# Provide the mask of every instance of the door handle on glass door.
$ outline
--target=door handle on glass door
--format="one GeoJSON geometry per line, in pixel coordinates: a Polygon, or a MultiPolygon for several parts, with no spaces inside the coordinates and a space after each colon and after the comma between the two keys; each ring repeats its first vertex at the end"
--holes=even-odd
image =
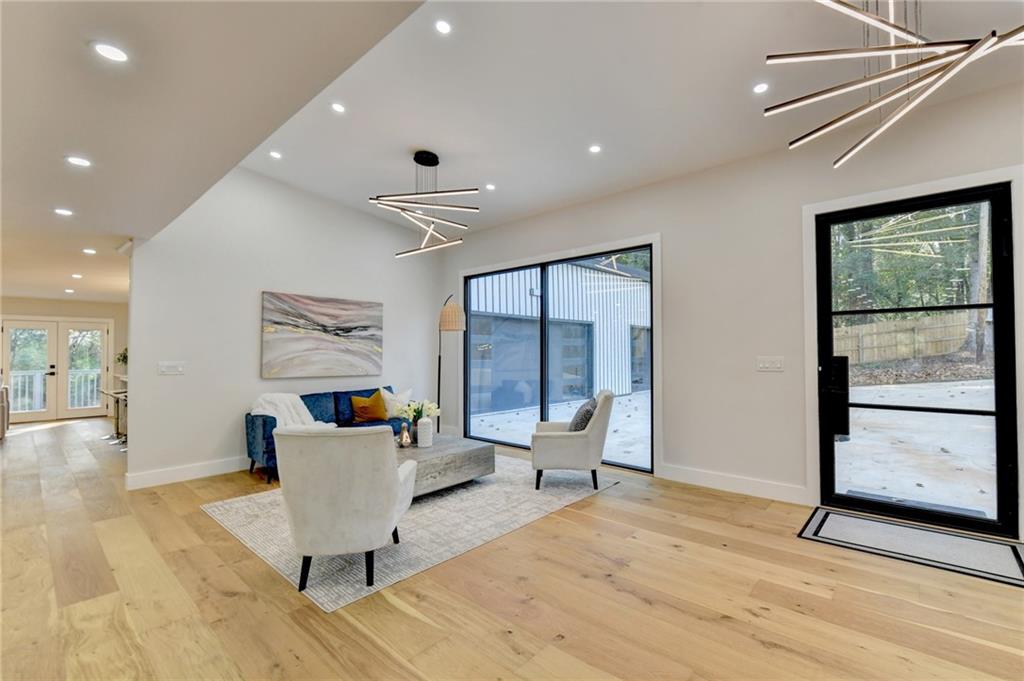
{"type": "Polygon", "coordinates": [[[840,436],[848,436],[850,431],[849,422],[849,358],[845,356],[833,356],[830,362],[826,397],[829,407],[829,421],[832,434],[840,436]]]}

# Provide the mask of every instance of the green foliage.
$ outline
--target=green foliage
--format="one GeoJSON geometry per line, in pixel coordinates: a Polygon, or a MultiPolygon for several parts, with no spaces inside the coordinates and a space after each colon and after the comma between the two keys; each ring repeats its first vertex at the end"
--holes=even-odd
{"type": "MultiPolygon", "coordinates": [[[[12,329],[10,336],[11,354],[11,370],[16,371],[37,371],[49,368],[48,343],[57,341],[48,338],[48,333],[43,329],[29,329],[12,329]]],[[[97,330],[72,330],[68,333],[68,356],[71,370],[99,370],[102,366],[102,332],[97,330]]]]}
{"type": "Polygon", "coordinates": [[[98,370],[102,368],[102,332],[98,330],[73,330],[69,330],[69,357],[71,370],[98,370]]]}
{"type": "MultiPolygon", "coordinates": [[[[834,310],[931,306],[978,302],[987,298],[990,248],[981,244],[988,241],[988,204],[968,204],[834,225],[832,231],[832,304],[834,310]],[[979,253],[985,250],[985,260],[979,263],[979,253]]],[[[851,317],[837,317],[837,324],[856,323],[851,317]]],[[[880,319],[896,318],[901,315],[879,315],[880,319]]]]}
{"type": "Polygon", "coordinates": [[[115,359],[116,363],[122,365],[127,366],[128,360],[128,350],[126,346],[125,348],[116,355],[115,359]]]}
{"type": "Polygon", "coordinates": [[[48,368],[48,357],[47,353],[48,333],[42,329],[30,329],[16,328],[10,331],[11,371],[30,371],[48,368]]]}
{"type": "Polygon", "coordinates": [[[641,251],[632,251],[618,254],[616,259],[619,264],[638,269],[649,273],[651,269],[650,254],[649,250],[645,249],[641,251]]]}

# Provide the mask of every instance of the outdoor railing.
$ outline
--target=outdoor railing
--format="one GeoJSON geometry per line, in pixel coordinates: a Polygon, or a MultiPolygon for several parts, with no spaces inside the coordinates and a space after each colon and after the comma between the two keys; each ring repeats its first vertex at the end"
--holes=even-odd
{"type": "MultiPolygon", "coordinates": [[[[11,371],[10,400],[12,412],[40,411],[46,409],[47,402],[46,387],[47,370],[11,371]]],[[[72,409],[97,407],[101,405],[101,396],[99,391],[101,384],[101,370],[69,370],[68,375],[68,407],[72,409]]]]}
{"type": "Polygon", "coordinates": [[[96,407],[100,406],[101,400],[99,391],[101,374],[100,370],[68,370],[68,407],[72,409],[96,407]]]}
{"type": "Polygon", "coordinates": [[[23,371],[12,371],[10,377],[10,403],[12,412],[40,411],[46,408],[46,370],[23,371]]]}

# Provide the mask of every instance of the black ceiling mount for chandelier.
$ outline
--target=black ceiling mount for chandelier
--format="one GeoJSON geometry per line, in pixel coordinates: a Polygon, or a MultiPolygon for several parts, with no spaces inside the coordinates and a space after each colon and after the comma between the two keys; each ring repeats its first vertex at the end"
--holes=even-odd
{"type": "MultiPolygon", "coordinates": [[[[843,83],[768,107],[763,114],[769,116],[865,88],[870,95],[867,102],[791,141],[788,148],[793,149],[890,103],[898,103],[897,107],[880,119],[878,125],[834,161],[833,166],[838,168],[888,129],[968,65],[1005,47],[1024,46],[1024,25],[1002,34],[993,30],[977,39],[966,39],[935,41],[920,34],[920,0],[914,2],[918,18],[913,31],[907,16],[907,5],[912,0],[904,0],[904,25],[896,23],[896,0],[886,0],[888,19],[868,11],[869,1],[863,9],[842,0],[815,0],[820,4],[860,22],[866,26],[863,47],[767,55],[766,64],[784,64],[851,59],[879,59],[879,71],[865,73],[864,77],[843,83]],[[885,34],[885,44],[871,44],[869,29],[874,29],[880,38],[885,34]],[[881,91],[881,83],[896,79],[897,85],[885,93],[881,91]],[[878,94],[872,94],[872,87],[878,85],[878,94]],[[888,68],[881,68],[882,59],[886,61],[888,68]]],[[[875,0],[876,8],[880,8],[880,0],[875,0]]]]}
{"type": "Polygon", "coordinates": [[[394,257],[399,258],[461,244],[463,238],[450,238],[438,231],[438,224],[465,230],[469,227],[462,223],[435,215],[439,211],[466,212],[480,212],[478,207],[435,202],[439,199],[480,193],[478,188],[443,190],[437,190],[437,170],[440,160],[436,153],[426,150],[417,150],[412,157],[416,165],[415,192],[400,194],[386,194],[370,198],[369,202],[381,208],[397,213],[422,229],[425,233],[419,247],[397,253],[394,257]]]}

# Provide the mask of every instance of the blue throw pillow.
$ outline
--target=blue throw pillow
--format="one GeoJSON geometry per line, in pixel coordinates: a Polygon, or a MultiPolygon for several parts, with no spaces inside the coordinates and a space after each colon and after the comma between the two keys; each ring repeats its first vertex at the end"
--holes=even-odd
{"type": "Polygon", "coordinates": [[[333,393],[329,392],[308,394],[300,396],[314,420],[327,423],[334,423],[336,420],[336,413],[333,393]]]}
{"type": "Polygon", "coordinates": [[[572,432],[576,432],[585,430],[593,416],[597,406],[596,398],[591,397],[588,401],[581,405],[571,420],[568,431],[572,432]]]}

